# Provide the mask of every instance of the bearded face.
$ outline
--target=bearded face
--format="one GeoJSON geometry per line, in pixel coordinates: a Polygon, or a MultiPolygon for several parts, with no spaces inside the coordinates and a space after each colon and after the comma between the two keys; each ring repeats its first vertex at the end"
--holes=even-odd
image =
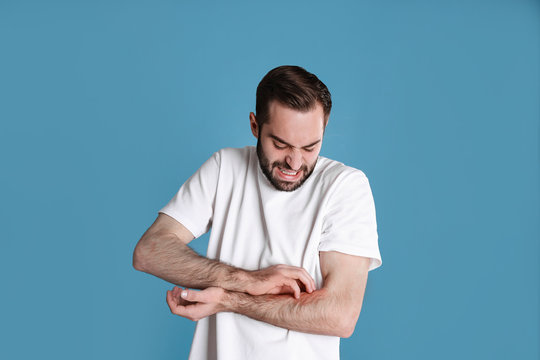
{"type": "Polygon", "coordinates": [[[291,109],[275,101],[269,105],[269,119],[260,128],[253,113],[250,114],[250,119],[252,131],[257,138],[257,153],[262,171],[273,186],[279,191],[293,191],[297,189],[307,180],[314,170],[321,147],[324,130],[324,115],[322,107],[319,103],[311,110],[304,112],[291,109]]]}
{"type": "Polygon", "coordinates": [[[293,191],[299,188],[307,179],[312,173],[316,165],[316,161],[312,164],[308,166],[308,164],[304,164],[297,170],[293,170],[286,162],[278,160],[271,163],[262,148],[260,140],[257,140],[257,153],[261,169],[265,176],[276,189],[282,191],[293,191]]]}

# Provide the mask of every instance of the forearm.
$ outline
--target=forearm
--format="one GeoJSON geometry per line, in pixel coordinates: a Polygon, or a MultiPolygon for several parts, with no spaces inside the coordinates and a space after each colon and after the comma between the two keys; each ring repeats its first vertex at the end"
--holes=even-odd
{"type": "MultiPolygon", "coordinates": [[[[176,288],[168,292],[167,300],[172,313],[196,321],[219,312],[233,312],[247,316],[253,319],[291,330],[308,333],[344,337],[348,337],[352,335],[361,310],[370,262],[370,258],[360,257],[334,252],[323,252],[320,256],[324,287],[311,293],[303,293],[295,298],[289,295],[267,295],[276,293],[266,292],[266,295],[240,293],[214,287],[199,291],[183,290],[176,288]]],[[[307,281],[303,283],[315,287],[307,281]]]]}
{"type": "Polygon", "coordinates": [[[277,326],[292,330],[309,333],[344,337],[348,337],[352,334],[360,312],[360,304],[355,304],[355,299],[351,299],[349,294],[341,294],[333,293],[324,288],[311,294],[303,293],[298,300],[288,295],[272,295],[252,296],[248,294],[233,292],[226,292],[224,306],[226,310],[244,315],[256,320],[262,321],[277,326]]]}
{"type": "Polygon", "coordinates": [[[215,260],[209,259],[199,255],[183,242],[174,234],[164,234],[146,240],[137,246],[134,255],[135,268],[151,274],[176,285],[198,289],[202,289],[213,286],[218,286],[231,291],[245,291],[248,281],[248,276],[246,271],[215,260]]]}

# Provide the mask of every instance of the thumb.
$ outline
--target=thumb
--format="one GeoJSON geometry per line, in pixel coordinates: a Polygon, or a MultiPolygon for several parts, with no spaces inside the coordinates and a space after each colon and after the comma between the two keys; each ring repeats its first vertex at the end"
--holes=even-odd
{"type": "Polygon", "coordinates": [[[200,300],[200,296],[199,291],[190,290],[188,289],[184,289],[183,291],[182,289],[180,296],[184,299],[191,302],[199,302],[200,300]]]}

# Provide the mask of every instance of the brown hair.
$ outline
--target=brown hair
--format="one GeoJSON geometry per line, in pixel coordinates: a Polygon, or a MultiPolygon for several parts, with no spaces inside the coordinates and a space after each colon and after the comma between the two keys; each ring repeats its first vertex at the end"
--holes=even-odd
{"type": "Polygon", "coordinates": [[[269,104],[275,100],[292,109],[304,112],[311,110],[315,107],[317,102],[321,104],[324,112],[324,127],[327,124],[332,104],[331,95],[326,85],[313,74],[298,66],[285,65],[274,68],[267,73],[258,85],[256,95],[256,117],[259,128],[263,124],[268,121],[269,104]]]}

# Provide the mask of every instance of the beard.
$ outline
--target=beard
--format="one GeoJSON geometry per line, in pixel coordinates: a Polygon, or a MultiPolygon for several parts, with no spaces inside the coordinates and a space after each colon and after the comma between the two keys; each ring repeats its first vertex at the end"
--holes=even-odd
{"type": "Polygon", "coordinates": [[[313,172],[316,164],[316,160],[310,168],[304,163],[298,171],[302,171],[303,175],[301,178],[294,182],[284,181],[273,176],[273,168],[280,168],[293,171],[288,164],[284,162],[276,161],[271,164],[270,163],[263,150],[259,140],[257,140],[257,146],[256,148],[260,166],[262,171],[271,184],[278,190],[283,191],[291,192],[297,189],[304,184],[304,183],[313,172]]]}

